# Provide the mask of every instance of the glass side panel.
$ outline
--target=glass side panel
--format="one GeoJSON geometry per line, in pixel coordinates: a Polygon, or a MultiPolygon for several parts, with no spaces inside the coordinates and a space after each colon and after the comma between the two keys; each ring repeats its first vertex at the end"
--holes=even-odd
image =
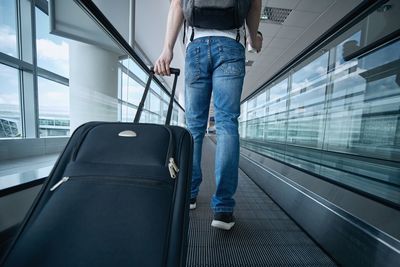
{"type": "Polygon", "coordinates": [[[121,82],[122,80],[122,86],[121,91],[122,89],[122,95],[121,99],[136,106],[138,106],[142,97],[142,95],[144,91],[144,87],[132,78],[127,75],[126,73],[122,73],[122,77],[121,82]]]}
{"type": "Polygon", "coordinates": [[[162,114],[161,113],[160,108],[160,104],[161,104],[159,96],[153,93],[150,93],[149,97],[150,99],[150,111],[158,115],[162,114]]]}
{"type": "Polygon", "coordinates": [[[148,76],[146,72],[142,70],[142,68],[135,62],[131,59],[130,58],[122,60],[122,64],[139,78],[142,82],[146,82],[148,78],[148,76]]]}
{"type": "Polygon", "coordinates": [[[165,118],[166,118],[168,110],[168,103],[164,101],[161,101],[161,107],[162,117],[165,118]]]}
{"type": "Polygon", "coordinates": [[[121,120],[123,122],[133,122],[134,118],[134,114],[135,115],[137,110],[136,109],[125,104],[122,104],[121,109],[121,115],[122,113],[121,120]]]}

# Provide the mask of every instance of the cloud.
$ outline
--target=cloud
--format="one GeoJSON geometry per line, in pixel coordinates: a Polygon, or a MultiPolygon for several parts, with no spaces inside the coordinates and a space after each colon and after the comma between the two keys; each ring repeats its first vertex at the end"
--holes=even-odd
{"type": "Polygon", "coordinates": [[[316,73],[317,73],[321,76],[326,75],[327,73],[327,67],[325,66],[318,66],[316,69],[316,73]]]}
{"type": "Polygon", "coordinates": [[[11,105],[19,105],[19,97],[17,93],[13,93],[15,94],[0,94],[0,104],[11,105]]]}
{"type": "Polygon", "coordinates": [[[13,29],[10,27],[6,25],[1,25],[0,28],[0,51],[7,54],[17,56],[15,55],[17,44],[16,39],[16,35],[13,29]]]}
{"type": "Polygon", "coordinates": [[[69,103],[70,99],[69,88],[64,86],[45,79],[40,77],[38,81],[39,91],[39,106],[44,107],[59,108],[69,110],[69,103]]]}
{"type": "Polygon", "coordinates": [[[60,92],[53,91],[51,92],[40,93],[39,98],[39,105],[40,113],[49,115],[50,114],[68,114],[70,105],[69,100],[69,92],[60,92]]]}
{"type": "Polygon", "coordinates": [[[60,45],[50,40],[46,39],[38,39],[37,42],[37,49],[38,57],[42,59],[48,60],[61,61],[68,61],[69,59],[69,45],[64,41],[62,41],[60,45]]]}
{"type": "Polygon", "coordinates": [[[69,46],[67,42],[63,41],[59,44],[51,40],[47,39],[38,39],[36,45],[37,43],[37,53],[39,61],[42,61],[45,66],[41,66],[47,68],[52,67],[56,69],[50,69],[50,71],[54,71],[63,75],[69,73],[69,46]]]}

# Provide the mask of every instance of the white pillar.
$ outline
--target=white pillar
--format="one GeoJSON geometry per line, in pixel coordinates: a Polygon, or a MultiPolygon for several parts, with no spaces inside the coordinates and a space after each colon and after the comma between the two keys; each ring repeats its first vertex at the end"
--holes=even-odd
{"type": "Polygon", "coordinates": [[[71,132],[84,123],[90,121],[118,121],[118,54],[95,46],[77,42],[71,42],[70,47],[70,114],[71,132]]]}

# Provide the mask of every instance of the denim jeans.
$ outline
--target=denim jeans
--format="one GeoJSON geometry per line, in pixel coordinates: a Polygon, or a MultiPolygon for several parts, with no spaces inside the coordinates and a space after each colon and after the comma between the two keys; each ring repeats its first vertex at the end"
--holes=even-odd
{"type": "Polygon", "coordinates": [[[185,101],[187,126],[194,139],[194,147],[191,198],[197,197],[202,179],[201,164],[202,145],[207,125],[211,93],[213,92],[217,142],[215,167],[216,191],[212,198],[211,206],[214,212],[233,212],[235,204],[233,197],[236,191],[238,182],[239,144],[238,123],[238,118],[240,114],[240,102],[245,72],[245,51],[243,46],[235,40],[227,37],[202,37],[195,40],[188,45],[186,53],[185,76],[185,101]]]}

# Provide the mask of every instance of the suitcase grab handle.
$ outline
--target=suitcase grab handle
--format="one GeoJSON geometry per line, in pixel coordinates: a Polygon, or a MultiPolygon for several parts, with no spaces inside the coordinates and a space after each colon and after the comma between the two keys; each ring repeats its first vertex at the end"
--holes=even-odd
{"type": "MultiPolygon", "coordinates": [[[[180,69],[176,68],[170,68],[170,73],[178,76],[180,75],[180,69]]],[[[153,74],[155,74],[154,71],[154,67],[151,67],[150,70],[153,74]]]]}

